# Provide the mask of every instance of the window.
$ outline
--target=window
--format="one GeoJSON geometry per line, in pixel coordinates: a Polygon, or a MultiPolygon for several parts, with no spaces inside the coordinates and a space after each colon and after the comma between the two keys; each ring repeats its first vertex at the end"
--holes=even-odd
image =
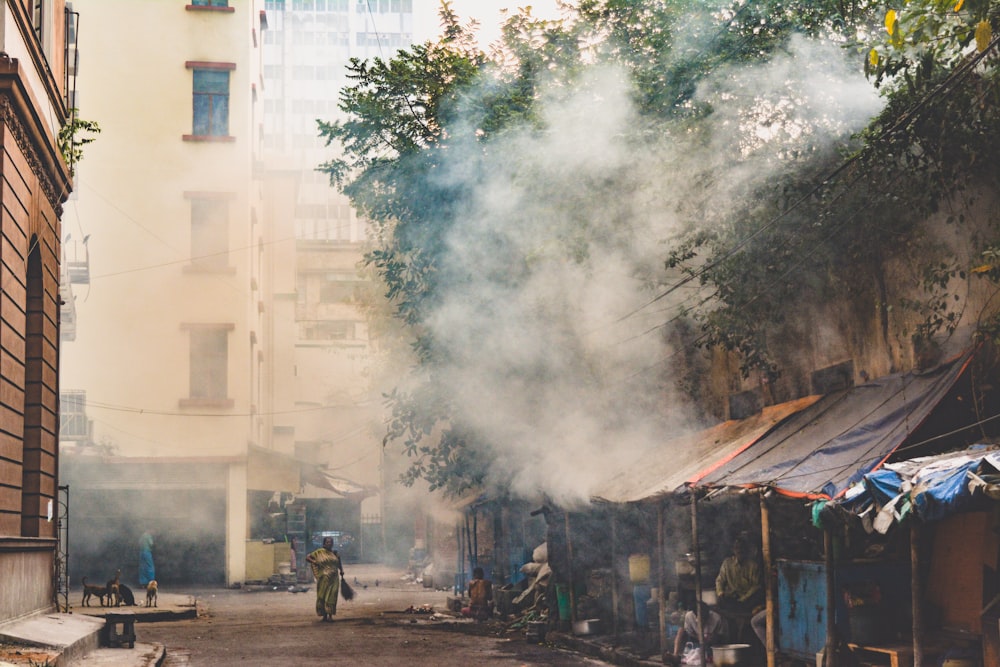
{"type": "Polygon", "coordinates": [[[190,341],[190,376],[189,398],[198,401],[228,401],[228,336],[233,325],[190,325],[189,329],[190,341]]]}
{"type": "Polygon", "coordinates": [[[228,7],[229,5],[228,0],[192,0],[191,2],[192,6],[201,7],[228,7]]]}
{"type": "Polygon", "coordinates": [[[227,136],[229,132],[229,86],[230,74],[228,70],[212,69],[195,69],[193,73],[193,135],[198,136],[227,136]]]}
{"type": "Polygon", "coordinates": [[[191,201],[191,262],[194,267],[205,270],[218,270],[227,268],[229,246],[228,203],[227,199],[198,197],[193,197],[191,201]]]}

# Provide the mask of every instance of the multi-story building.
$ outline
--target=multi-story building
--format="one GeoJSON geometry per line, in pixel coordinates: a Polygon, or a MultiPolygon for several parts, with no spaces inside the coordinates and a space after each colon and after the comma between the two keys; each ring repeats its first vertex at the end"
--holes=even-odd
{"type": "Polygon", "coordinates": [[[259,176],[263,37],[268,27],[263,5],[255,0],[78,0],[74,5],[86,18],[80,36],[80,114],[100,124],[101,133],[77,168],[77,191],[69,209],[65,235],[86,240],[87,281],[74,283],[75,339],[63,347],[63,466],[70,489],[70,574],[102,581],[121,567],[125,581],[136,580],[139,536],[150,531],[158,580],[238,583],[247,579],[248,561],[256,558],[268,498],[301,490],[300,466],[275,414],[272,376],[286,361],[273,345],[283,286],[274,284],[273,255],[284,247],[266,227],[259,176]]]}
{"type": "Polygon", "coordinates": [[[0,148],[4,157],[0,169],[0,411],[0,597],[0,622],[53,608],[61,588],[61,563],[58,539],[59,492],[57,436],[60,291],[60,219],[70,186],[70,171],[60,150],[60,137],[70,137],[73,126],[70,110],[71,77],[66,65],[73,16],[62,0],[0,2],[0,148]]]}
{"type": "Polygon", "coordinates": [[[269,28],[264,39],[263,146],[268,177],[264,186],[273,223],[279,239],[295,239],[280,249],[289,262],[276,264],[289,293],[282,305],[294,323],[291,374],[276,378],[277,393],[287,401],[283,408],[297,457],[325,468],[328,475],[349,480],[365,491],[340,501],[349,507],[338,509],[330,493],[310,486],[300,497],[312,509],[325,497],[330,500],[323,514],[332,528],[359,534],[363,555],[371,557],[382,538],[380,528],[384,519],[381,402],[373,380],[373,344],[363,306],[371,285],[359,270],[366,238],[365,223],[317,167],[333,156],[318,134],[317,119],[336,120],[340,89],[349,83],[346,66],[351,58],[391,57],[397,49],[413,43],[413,0],[266,0],[269,28]],[[356,511],[349,511],[361,496],[367,496],[356,511]]]}

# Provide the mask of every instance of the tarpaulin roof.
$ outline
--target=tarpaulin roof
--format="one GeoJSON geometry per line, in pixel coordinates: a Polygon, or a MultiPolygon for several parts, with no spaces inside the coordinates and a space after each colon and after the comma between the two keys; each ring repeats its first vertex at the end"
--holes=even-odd
{"type": "Polygon", "coordinates": [[[819,400],[820,396],[810,396],[798,400],[764,408],[762,412],[749,418],[723,422],[709,429],[688,434],[666,442],[626,465],[605,484],[592,494],[593,499],[614,502],[634,502],[673,492],[687,485],[694,484],[716,467],[738,454],[787,417],[819,400]]]}
{"type": "Polygon", "coordinates": [[[962,451],[887,464],[883,468],[868,474],[858,483],[849,489],[837,504],[844,510],[862,517],[873,529],[885,533],[892,524],[912,513],[924,521],[938,520],[959,512],[980,509],[991,501],[1000,500],[1000,450],[993,446],[978,445],[962,451]]]}
{"type": "Polygon", "coordinates": [[[972,354],[968,353],[927,371],[900,373],[827,395],[806,409],[792,416],[738,455],[701,480],[702,486],[769,486],[787,494],[831,498],[836,497],[865,474],[879,467],[923,422],[945,396],[969,363],[972,354]]]}

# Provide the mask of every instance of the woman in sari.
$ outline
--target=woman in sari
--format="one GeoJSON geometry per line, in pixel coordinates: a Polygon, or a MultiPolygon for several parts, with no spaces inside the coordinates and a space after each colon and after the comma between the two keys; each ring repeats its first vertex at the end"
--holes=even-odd
{"type": "Polygon", "coordinates": [[[339,555],[333,548],[333,537],[325,537],[321,548],[317,549],[306,556],[306,560],[312,567],[317,584],[316,599],[316,612],[324,622],[331,621],[336,612],[341,577],[343,573],[343,569],[339,555]]]}

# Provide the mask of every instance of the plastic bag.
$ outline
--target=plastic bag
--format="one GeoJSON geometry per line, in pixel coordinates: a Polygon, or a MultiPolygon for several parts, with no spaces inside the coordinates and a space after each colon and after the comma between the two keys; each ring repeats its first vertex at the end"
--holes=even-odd
{"type": "Polygon", "coordinates": [[[696,646],[691,642],[688,642],[685,646],[680,663],[685,667],[702,667],[701,654],[700,648],[696,646]]]}

